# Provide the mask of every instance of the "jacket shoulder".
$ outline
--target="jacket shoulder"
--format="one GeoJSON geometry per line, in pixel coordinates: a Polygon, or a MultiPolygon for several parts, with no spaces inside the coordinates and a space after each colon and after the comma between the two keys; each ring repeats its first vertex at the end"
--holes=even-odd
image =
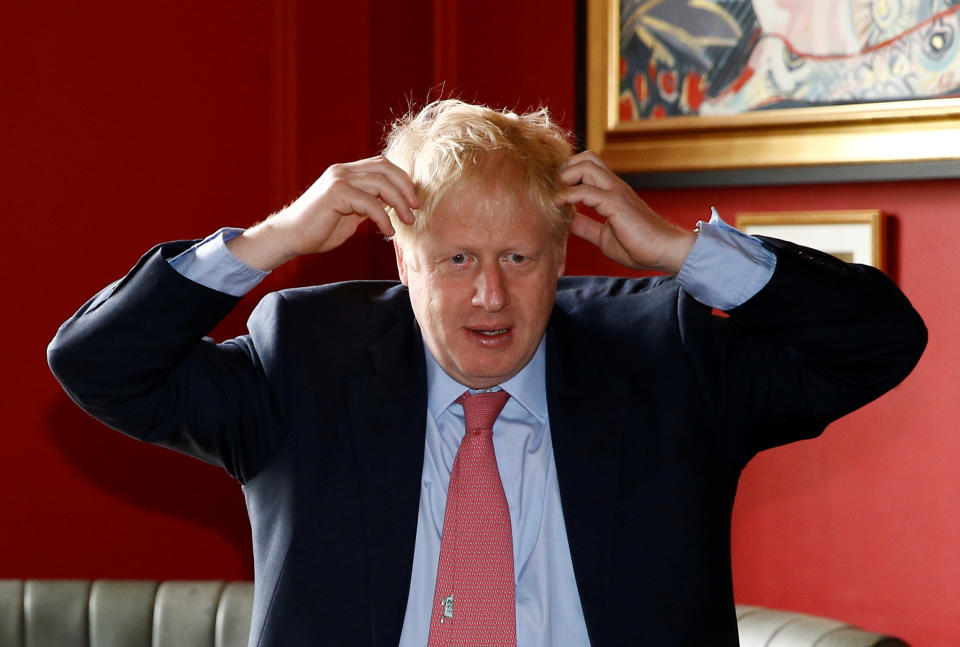
{"type": "Polygon", "coordinates": [[[282,290],[267,294],[258,304],[250,318],[251,328],[268,321],[274,321],[278,311],[283,310],[290,322],[306,321],[312,327],[322,327],[326,325],[337,328],[342,335],[344,325],[355,326],[375,325],[382,320],[395,321],[399,318],[407,318],[412,315],[407,288],[396,281],[347,281],[343,282],[282,290]]]}
{"type": "Polygon", "coordinates": [[[656,276],[639,278],[603,277],[563,277],[558,284],[556,308],[566,316],[582,324],[593,326],[600,325],[613,329],[625,326],[633,327],[641,320],[675,319],[679,301],[685,296],[674,276],[656,276]]]}
{"type": "Polygon", "coordinates": [[[415,339],[413,316],[406,287],[396,282],[380,281],[351,281],[347,282],[281,290],[265,296],[250,315],[247,326],[252,343],[263,353],[295,358],[294,363],[322,360],[360,367],[369,346],[389,337],[392,332],[403,331],[405,338],[415,339]]]}

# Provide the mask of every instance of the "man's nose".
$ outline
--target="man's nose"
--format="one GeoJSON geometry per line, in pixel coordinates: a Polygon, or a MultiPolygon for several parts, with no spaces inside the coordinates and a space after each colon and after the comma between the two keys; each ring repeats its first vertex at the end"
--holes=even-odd
{"type": "Polygon", "coordinates": [[[481,307],[490,312],[497,312],[503,309],[509,302],[509,297],[502,269],[497,263],[492,266],[483,268],[477,276],[472,304],[476,307],[481,307]]]}

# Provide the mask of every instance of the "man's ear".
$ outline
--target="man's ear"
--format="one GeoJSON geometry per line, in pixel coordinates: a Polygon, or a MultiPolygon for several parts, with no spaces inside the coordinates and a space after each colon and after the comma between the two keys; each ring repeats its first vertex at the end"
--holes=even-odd
{"type": "Polygon", "coordinates": [[[400,280],[403,285],[408,286],[407,271],[404,260],[403,251],[395,237],[393,241],[397,265],[398,273],[400,280]]]}
{"type": "Polygon", "coordinates": [[[565,269],[565,264],[567,249],[568,236],[564,236],[556,251],[557,255],[557,277],[558,279],[564,275],[565,269]]]}

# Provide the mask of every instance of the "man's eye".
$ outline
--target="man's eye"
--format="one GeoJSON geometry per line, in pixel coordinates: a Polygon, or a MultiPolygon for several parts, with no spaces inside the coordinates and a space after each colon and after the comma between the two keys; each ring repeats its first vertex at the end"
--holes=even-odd
{"type": "Polygon", "coordinates": [[[467,259],[466,255],[462,253],[454,255],[450,258],[451,262],[456,265],[461,265],[465,263],[467,259]]]}
{"type": "Polygon", "coordinates": [[[526,257],[520,254],[516,253],[512,253],[507,256],[508,261],[512,263],[517,264],[521,263],[526,260],[526,257]]]}

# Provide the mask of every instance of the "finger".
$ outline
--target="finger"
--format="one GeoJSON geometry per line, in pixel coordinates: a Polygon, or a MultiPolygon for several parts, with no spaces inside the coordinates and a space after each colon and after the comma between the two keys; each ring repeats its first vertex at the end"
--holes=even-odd
{"type": "Polygon", "coordinates": [[[598,247],[605,256],[626,267],[637,268],[620,242],[609,224],[601,223],[578,212],[577,211],[571,224],[571,232],[598,247]]]}
{"type": "Polygon", "coordinates": [[[617,212],[616,206],[624,204],[622,197],[617,193],[601,188],[585,184],[573,185],[562,197],[563,203],[576,205],[581,204],[591,208],[601,215],[608,218],[615,216],[617,212]]]}
{"type": "Polygon", "coordinates": [[[585,161],[589,161],[604,168],[608,168],[598,154],[592,150],[588,149],[569,157],[565,165],[568,166],[585,161]]]}
{"type": "Polygon", "coordinates": [[[606,190],[610,190],[620,185],[621,180],[604,166],[599,166],[593,159],[586,158],[574,164],[569,165],[562,170],[561,177],[564,182],[571,186],[579,184],[589,184],[606,190]]]}
{"type": "Polygon", "coordinates": [[[353,186],[373,195],[386,204],[394,208],[401,220],[409,225],[413,224],[414,216],[409,203],[401,188],[395,185],[390,178],[383,174],[374,172],[351,173],[349,183],[353,186]]]}
{"type": "Polygon", "coordinates": [[[342,203],[335,210],[343,216],[360,215],[372,220],[383,234],[388,237],[395,235],[395,230],[388,216],[378,200],[369,193],[356,187],[350,186],[345,192],[342,203]]]}
{"type": "Polygon", "coordinates": [[[405,184],[398,185],[394,180],[393,174],[378,171],[356,172],[352,174],[352,183],[375,195],[395,209],[398,216],[402,221],[409,225],[413,224],[415,217],[412,208],[418,203],[410,200],[409,192],[413,192],[415,198],[415,192],[408,176],[401,171],[402,177],[407,179],[405,184]]]}
{"type": "Polygon", "coordinates": [[[404,195],[408,204],[413,208],[419,208],[419,199],[416,187],[409,175],[402,169],[382,155],[373,157],[348,164],[352,170],[380,173],[386,176],[404,195]]]}
{"type": "Polygon", "coordinates": [[[603,224],[579,212],[575,212],[571,225],[571,233],[599,247],[600,247],[603,224]]]}
{"type": "Polygon", "coordinates": [[[590,163],[600,163],[599,159],[593,151],[587,150],[570,156],[563,164],[562,168],[572,167],[585,162],[590,163]]]}

